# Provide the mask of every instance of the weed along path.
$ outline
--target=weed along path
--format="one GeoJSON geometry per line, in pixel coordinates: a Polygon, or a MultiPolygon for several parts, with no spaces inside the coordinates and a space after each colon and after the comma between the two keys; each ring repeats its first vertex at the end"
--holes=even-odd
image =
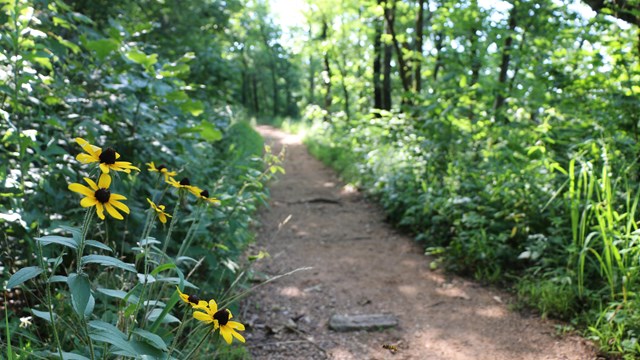
{"type": "Polygon", "coordinates": [[[251,327],[247,333],[247,346],[255,359],[418,359],[486,360],[596,359],[593,350],[584,340],[576,336],[557,337],[554,324],[534,317],[524,317],[508,309],[507,296],[497,290],[483,287],[470,281],[429,269],[429,263],[420,246],[409,237],[397,233],[385,222],[383,213],[360,194],[340,183],[334,172],[309,155],[299,138],[269,127],[258,127],[261,133],[276,151],[282,144],[288,148],[284,166],[287,173],[271,186],[270,208],[263,209],[256,250],[265,249],[272,256],[258,262],[255,271],[267,278],[299,268],[312,267],[262,286],[245,300],[240,318],[251,327]],[[366,326],[369,320],[374,322],[373,329],[342,331],[344,326],[366,326]],[[354,315],[373,315],[365,319],[354,315]],[[352,321],[345,324],[339,320],[352,321]]]}

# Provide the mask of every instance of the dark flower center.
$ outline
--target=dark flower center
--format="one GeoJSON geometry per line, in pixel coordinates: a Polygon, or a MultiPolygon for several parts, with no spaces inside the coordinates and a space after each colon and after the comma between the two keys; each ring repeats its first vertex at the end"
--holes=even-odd
{"type": "Polygon", "coordinates": [[[223,326],[227,324],[229,320],[230,315],[229,311],[225,308],[218,311],[213,315],[213,318],[218,321],[219,326],[223,326]]]}
{"type": "Polygon", "coordinates": [[[203,190],[200,194],[201,197],[208,198],[209,196],[209,192],[207,190],[203,190]]]}
{"type": "Polygon", "coordinates": [[[162,172],[162,170],[166,169],[166,166],[164,165],[159,165],[157,168],[158,171],[161,172],[162,172]]]}
{"type": "Polygon", "coordinates": [[[116,151],[112,148],[108,148],[101,152],[101,153],[99,157],[101,163],[104,163],[110,165],[115,163],[116,159],[116,151]]]}
{"type": "Polygon", "coordinates": [[[182,179],[179,183],[181,185],[186,186],[190,186],[190,180],[186,177],[182,179]]]}
{"type": "Polygon", "coordinates": [[[103,188],[101,188],[96,191],[95,192],[95,196],[98,201],[103,204],[108,202],[110,198],[110,190],[103,188]]]}
{"type": "Polygon", "coordinates": [[[198,304],[200,300],[198,296],[196,295],[191,295],[188,297],[188,301],[189,303],[198,304]]]}

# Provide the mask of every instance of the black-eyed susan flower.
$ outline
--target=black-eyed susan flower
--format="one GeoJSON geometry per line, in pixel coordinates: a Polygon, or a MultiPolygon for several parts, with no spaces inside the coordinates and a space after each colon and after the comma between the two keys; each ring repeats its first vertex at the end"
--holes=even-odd
{"type": "Polygon", "coordinates": [[[199,199],[201,199],[206,202],[210,203],[214,205],[220,205],[220,201],[214,197],[210,197],[209,191],[205,190],[198,189],[196,190],[200,190],[200,192],[195,194],[199,199]]]}
{"type": "Polygon", "coordinates": [[[220,329],[220,334],[228,344],[232,344],[232,338],[234,337],[241,342],[245,342],[245,338],[236,331],[244,331],[245,329],[244,325],[238,322],[229,320],[233,317],[230,311],[226,308],[218,310],[217,303],[213,299],[209,301],[208,306],[197,310],[203,310],[206,312],[199,311],[195,311],[193,315],[194,318],[206,324],[213,324],[214,329],[220,329]]]}
{"type": "Polygon", "coordinates": [[[172,176],[168,178],[170,179],[166,180],[167,184],[179,189],[184,189],[192,193],[197,192],[195,191],[201,190],[195,186],[191,185],[191,183],[189,179],[185,177],[179,181],[175,180],[172,176]]]}
{"type": "Polygon", "coordinates": [[[148,198],[147,199],[147,200],[151,207],[156,213],[161,223],[165,224],[167,221],[167,217],[172,217],[172,216],[165,212],[165,205],[157,205],[152,201],[148,198]]]}
{"type": "Polygon", "coordinates": [[[197,309],[203,309],[207,307],[208,305],[206,301],[202,300],[201,301],[197,295],[189,295],[185,294],[180,291],[179,287],[176,286],[177,290],[182,301],[190,305],[191,305],[192,308],[197,309]]]}
{"type": "Polygon", "coordinates": [[[155,162],[151,162],[146,164],[148,167],[148,171],[153,172],[157,172],[163,175],[164,175],[165,181],[167,181],[172,177],[177,175],[177,172],[168,170],[165,165],[160,165],[156,167],[154,163],[155,162]]]}
{"type": "Polygon", "coordinates": [[[134,166],[129,162],[117,161],[121,156],[112,148],[102,149],[89,143],[85,140],[81,138],[75,138],[76,141],[86,153],[82,153],[77,155],[76,159],[85,164],[96,162],[98,162],[101,170],[103,173],[108,174],[110,169],[116,171],[121,171],[129,174],[132,170],[140,171],[140,169],[134,166]]]}
{"type": "Polygon", "coordinates": [[[90,207],[95,206],[98,217],[103,220],[105,219],[104,210],[106,209],[109,214],[114,218],[119,220],[123,220],[123,216],[117,211],[119,210],[125,213],[129,214],[130,210],[126,205],[120,202],[120,200],[127,200],[124,196],[110,192],[109,187],[111,183],[111,177],[107,174],[101,174],[97,184],[92,180],[86,177],[84,178],[85,182],[91,187],[87,187],[78,183],[73,183],[69,184],[68,189],[86,196],[80,202],[81,207],[90,207]]]}

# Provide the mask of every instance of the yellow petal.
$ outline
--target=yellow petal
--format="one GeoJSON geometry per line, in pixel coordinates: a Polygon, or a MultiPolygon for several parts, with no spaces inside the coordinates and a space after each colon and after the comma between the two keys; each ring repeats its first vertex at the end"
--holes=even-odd
{"type": "Polygon", "coordinates": [[[167,218],[164,213],[163,214],[162,212],[158,214],[158,217],[160,221],[162,224],[166,224],[167,220],[167,218]]]}
{"type": "Polygon", "coordinates": [[[101,188],[108,189],[111,183],[111,177],[107,174],[101,174],[98,181],[98,187],[101,188]]]}
{"type": "Polygon", "coordinates": [[[189,297],[188,295],[181,292],[178,286],[176,286],[176,288],[179,294],[179,296],[184,302],[189,303],[188,298],[189,297]]]}
{"type": "Polygon", "coordinates": [[[98,216],[101,220],[105,220],[104,209],[104,207],[102,203],[98,202],[96,204],[96,212],[98,216]]]}
{"type": "Polygon", "coordinates": [[[85,177],[83,178],[86,181],[94,191],[97,191],[99,189],[97,185],[92,179],[85,177]]]}
{"type": "Polygon", "coordinates": [[[123,220],[124,219],[122,215],[109,203],[105,203],[104,206],[109,214],[116,219],[121,220],[123,220]]]}
{"type": "Polygon", "coordinates": [[[216,300],[211,299],[209,302],[209,308],[212,314],[214,314],[218,311],[218,307],[216,302],[214,301],[216,300]]]}
{"type": "Polygon", "coordinates": [[[98,202],[96,198],[94,197],[86,197],[82,199],[80,203],[81,206],[87,208],[85,207],[90,207],[95,206],[98,202]]]}
{"type": "Polygon", "coordinates": [[[234,321],[228,321],[227,326],[228,326],[234,329],[241,330],[239,331],[244,331],[245,329],[244,325],[238,322],[234,321]]]}
{"type": "Polygon", "coordinates": [[[109,166],[107,164],[101,163],[100,166],[101,171],[106,174],[110,173],[109,172],[109,166]]]}
{"type": "Polygon", "coordinates": [[[227,344],[231,344],[232,342],[232,334],[230,334],[234,331],[232,329],[226,326],[222,326],[221,328],[220,326],[220,333],[224,339],[227,343],[227,344]]]}
{"type": "Polygon", "coordinates": [[[112,199],[113,195],[112,195],[109,201],[109,205],[110,204],[114,207],[127,214],[131,213],[130,212],[130,209],[124,204],[118,201],[112,199]]]}
{"type": "Polygon", "coordinates": [[[212,322],[213,322],[213,320],[211,316],[202,312],[198,311],[193,312],[193,316],[195,319],[205,323],[208,324],[212,322]]]}
{"type": "Polygon", "coordinates": [[[110,199],[115,200],[127,200],[127,198],[122,195],[118,194],[112,193],[110,197],[110,199]]]}
{"type": "Polygon", "coordinates": [[[82,153],[81,153],[76,156],[76,159],[80,162],[84,164],[86,164],[94,162],[99,162],[100,160],[99,158],[88,154],[82,153]]]}
{"type": "Polygon", "coordinates": [[[95,190],[90,189],[87,187],[81,184],[77,183],[71,183],[73,184],[69,184],[68,189],[74,192],[80,193],[80,194],[91,197],[95,195],[95,190]]]}
{"type": "Polygon", "coordinates": [[[245,343],[245,339],[242,335],[237,332],[233,330],[232,329],[231,333],[235,338],[243,343],[245,343]]]}
{"type": "Polygon", "coordinates": [[[193,309],[206,309],[208,305],[207,306],[207,302],[203,300],[199,300],[198,304],[192,305],[193,309]]]}

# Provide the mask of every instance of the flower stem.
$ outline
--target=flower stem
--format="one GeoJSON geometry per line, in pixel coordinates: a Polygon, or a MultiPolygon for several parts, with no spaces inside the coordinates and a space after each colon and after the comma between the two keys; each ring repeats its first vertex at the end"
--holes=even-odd
{"type": "Polygon", "coordinates": [[[177,203],[176,203],[170,224],[167,235],[165,239],[165,243],[163,245],[162,252],[161,256],[164,258],[165,257],[169,242],[170,242],[174,226],[177,220],[177,215],[179,210],[180,204],[181,204],[184,197],[184,192],[180,190],[179,194],[179,198],[177,203]]]}
{"type": "Polygon", "coordinates": [[[182,319],[173,340],[170,348],[168,354],[167,358],[170,359],[178,340],[180,337],[184,328],[184,325],[187,318],[188,312],[189,311],[185,311],[182,319]]]}
{"type": "Polygon", "coordinates": [[[78,245],[77,253],[77,257],[76,272],[81,275],[82,272],[82,264],[81,262],[85,245],[86,239],[88,232],[93,216],[93,211],[88,208],[84,218],[83,226],[81,232],[80,242],[78,245]]]}
{"type": "Polygon", "coordinates": [[[215,327],[211,326],[208,332],[203,337],[198,344],[184,359],[187,360],[199,349],[204,342],[204,341],[208,336],[210,334],[213,332],[214,328],[215,327]]]}

